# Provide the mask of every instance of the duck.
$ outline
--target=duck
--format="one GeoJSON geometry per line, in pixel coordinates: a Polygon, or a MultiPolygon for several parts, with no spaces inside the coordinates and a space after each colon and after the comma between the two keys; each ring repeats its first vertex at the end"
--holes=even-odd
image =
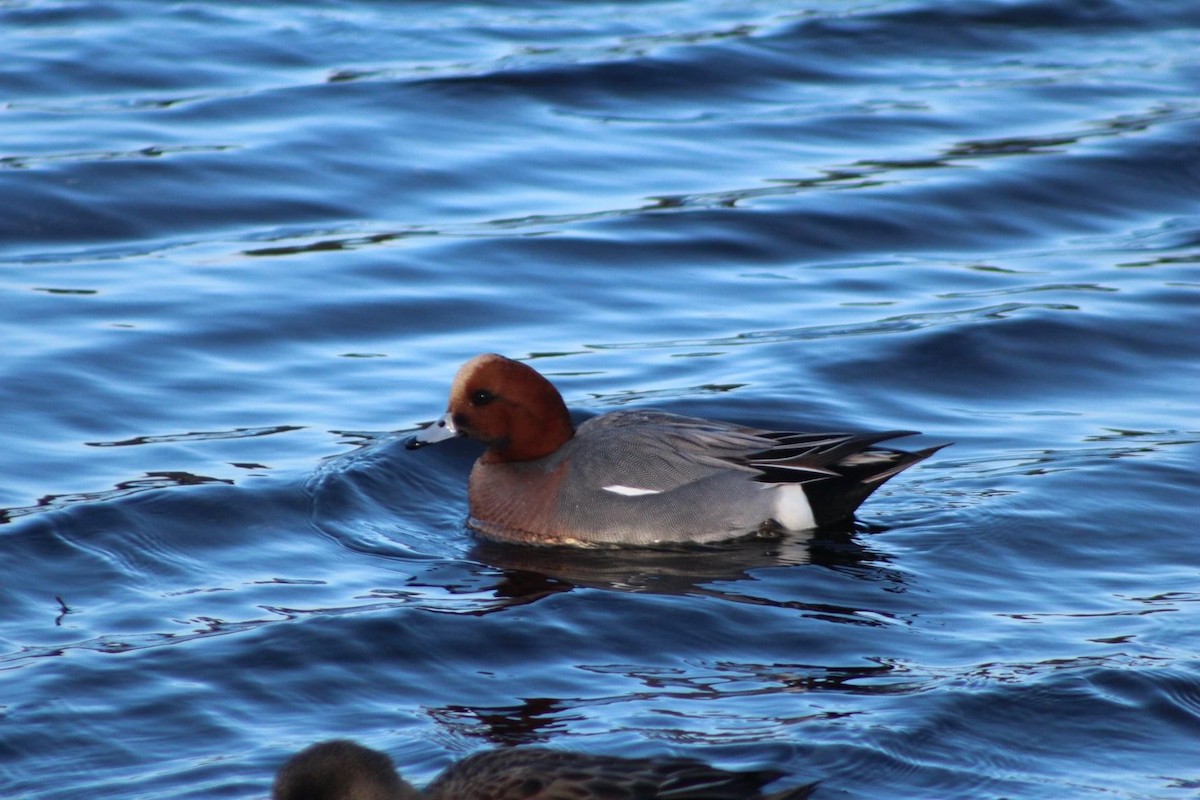
{"type": "Polygon", "coordinates": [[[901,430],[871,433],[807,432],[765,429],[647,409],[622,409],[594,416],[576,427],[559,390],[529,364],[488,352],[463,363],[451,383],[447,411],[405,442],[412,450],[460,436],[475,440],[485,447],[468,475],[468,527],[487,538],[528,545],[619,546],[662,546],[711,543],[747,536],[778,536],[787,531],[806,531],[851,520],[856,509],[887,480],[927,458],[945,445],[909,452],[876,444],[917,433],[901,430]]]}
{"type": "Polygon", "coordinates": [[[815,783],[765,795],[759,790],[783,775],[775,770],[727,771],[687,758],[623,758],[536,747],[520,747],[476,753],[448,768],[421,792],[399,776],[389,756],[350,740],[339,739],[315,743],[289,758],[276,774],[272,789],[271,800],[568,800],[802,800],[811,796],[815,783]]]}

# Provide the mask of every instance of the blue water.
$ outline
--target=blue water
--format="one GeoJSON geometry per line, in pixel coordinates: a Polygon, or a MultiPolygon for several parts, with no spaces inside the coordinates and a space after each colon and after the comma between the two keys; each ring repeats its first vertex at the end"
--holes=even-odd
{"type": "Polygon", "coordinates": [[[821,785],[817,798],[1185,798],[1200,792],[1200,3],[1183,0],[412,3],[340,2],[269,4],[9,0],[0,4],[0,691],[0,798],[261,798],[285,756],[318,739],[344,735],[385,751],[419,784],[468,752],[526,742],[622,756],[686,755],[727,767],[773,767],[821,785]],[[403,434],[440,414],[456,366],[483,350],[533,360],[581,416],[630,405],[799,429],[921,429],[919,444],[956,443],[877,492],[851,529],[695,552],[604,554],[533,550],[482,543],[464,527],[470,443],[405,452],[403,434]]]}

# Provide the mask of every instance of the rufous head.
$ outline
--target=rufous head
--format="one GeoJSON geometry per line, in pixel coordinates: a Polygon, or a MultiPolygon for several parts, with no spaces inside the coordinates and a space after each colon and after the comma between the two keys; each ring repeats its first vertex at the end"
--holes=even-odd
{"type": "Polygon", "coordinates": [[[451,386],[447,412],[440,420],[421,431],[409,442],[410,449],[458,435],[474,439],[487,445],[487,450],[481,458],[482,463],[492,463],[533,460],[553,453],[574,435],[574,429],[561,395],[549,381],[528,365],[496,354],[483,354],[471,359],[460,368],[451,386]]]}

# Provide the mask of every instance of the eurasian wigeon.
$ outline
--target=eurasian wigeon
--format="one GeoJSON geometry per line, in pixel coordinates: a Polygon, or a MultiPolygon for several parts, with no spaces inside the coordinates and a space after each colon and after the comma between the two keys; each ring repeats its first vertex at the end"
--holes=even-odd
{"type": "Polygon", "coordinates": [[[349,741],[337,740],[317,743],[292,757],[278,772],[272,791],[272,800],[505,800],[602,800],[652,800],[656,798],[679,800],[801,800],[810,796],[812,784],[765,796],[759,790],[783,775],[773,770],[727,771],[688,759],[633,759],[590,755],[540,748],[516,748],[477,753],[448,768],[421,793],[399,776],[387,755],[349,741]]]}
{"type": "Polygon", "coordinates": [[[410,449],[462,435],[487,445],[469,475],[469,526],[489,538],[530,544],[641,545],[712,542],[749,534],[809,529],[849,519],[857,507],[886,480],[934,453],[939,446],[910,453],[872,445],[915,433],[906,430],[861,434],[773,431],[649,410],[619,410],[591,418],[575,429],[559,391],[531,366],[496,354],[483,354],[463,364],[452,383],[447,413],[407,441],[410,449]]]}

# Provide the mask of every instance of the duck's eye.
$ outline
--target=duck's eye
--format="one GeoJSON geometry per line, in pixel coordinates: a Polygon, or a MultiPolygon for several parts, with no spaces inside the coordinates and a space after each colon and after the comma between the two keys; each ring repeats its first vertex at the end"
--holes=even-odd
{"type": "Polygon", "coordinates": [[[472,393],[470,398],[473,405],[478,406],[487,405],[495,399],[496,395],[490,391],[485,389],[479,389],[472,393]]]}

